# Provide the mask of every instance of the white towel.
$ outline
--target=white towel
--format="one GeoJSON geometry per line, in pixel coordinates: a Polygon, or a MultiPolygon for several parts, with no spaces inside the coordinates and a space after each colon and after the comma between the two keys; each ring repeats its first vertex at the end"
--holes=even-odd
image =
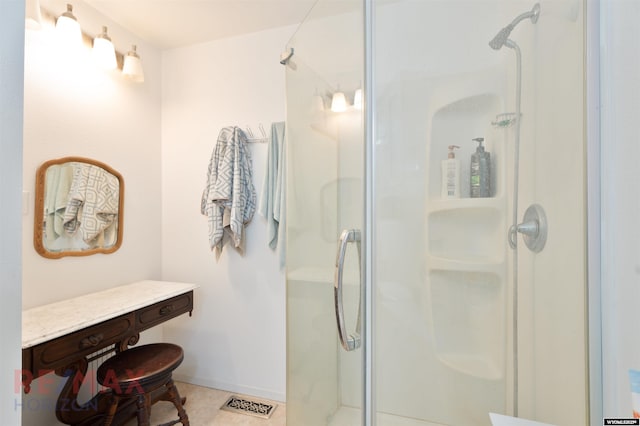
{"type": "Polygon", "coordinates": [[[246,144],[246,137],[243,131],[237,127],[225,127],[220,131],[217,142],[208,166],[207,181],[201,200],[201,214],[208,216],[210,249],[215,250],[218,258],[223,248],[225,235],[230,237],[234,245],[239,251],[244,252],[244,228],[251,220],[254,214],[256,206],[256,195],[252,180],[252,167],[250,154],[246,144]]]}
{"type": "Polygon", "coordinates": [[[272,123],[268,152],[267,165],[259,210],[260,214],[266,218],[267,222],[267,235],[269,247],[275,250],[277,247],[280,260],[280,267],[284,268],[286,253],[285,221],[286,211],[286,159],[285,126],[284,122],[272,123]]]}

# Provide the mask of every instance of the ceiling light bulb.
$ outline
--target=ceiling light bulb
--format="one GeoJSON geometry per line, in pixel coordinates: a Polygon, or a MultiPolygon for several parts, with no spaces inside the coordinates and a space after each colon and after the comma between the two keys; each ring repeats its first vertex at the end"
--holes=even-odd
{"type": "Polygon", "coordinates": [[[102,26],[102,33],[95,37],[93,43],[93,55],[98,64],[105,69],[114,69],[117,67],[117,63],[115,49],[111,40],[107,33],[107,26],[102,26]]]}
{"type": "Polygon", "coordinates": [[[82,42],[82,34],[80,26],[76,18],[73,14],[73,8],[71,4],[67,4],[67,11],[58,17],[56,24],[56,33],[63,41],[65,43],[70,46],[80,46],[82,42]]]}
{"type": "Polygon", "coordinates": [[[125,76],[136,82],[144,82],[144,73],[140,57],[137,52],[137,46],[132,44],[132,50],[130,50],[124,58],[123,73],[125,76]]]}
{"type": "Polygon", "coordinates": [[[331,106],[331,110],[334,112],[342,112],[346,111],[347,107],[346,99],[344,93],[342,92],[337,92],[333,94],[331,106]]]}

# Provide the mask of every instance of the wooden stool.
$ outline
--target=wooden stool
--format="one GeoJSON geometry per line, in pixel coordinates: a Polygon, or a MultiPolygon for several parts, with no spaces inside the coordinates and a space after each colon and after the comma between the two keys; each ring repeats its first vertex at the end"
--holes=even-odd
{"type": "Polygon", "coordinates": [[[189,421],[181,399],[172,379],[172,371],[180,365],[184,357],[182,347],[167,343],[157,343],[136,347],[120,352],[103,363],[97,370],[97,380],[101,385],[111,389],[113,398],[106,417],[104,425],[108,426],[112,424],[119,402],[124,399],[135,399],[137,403],[137,412],[138,426],[150,426],[150,419],[151,405],[159,400],[171,401],[178,411],[179,419],[164,425],[168,426],[180,423],[185,426],[189,426],[189,421]],[[155,397],[152,403],[152,393],[159,390],[163,392],[155,397]]]}

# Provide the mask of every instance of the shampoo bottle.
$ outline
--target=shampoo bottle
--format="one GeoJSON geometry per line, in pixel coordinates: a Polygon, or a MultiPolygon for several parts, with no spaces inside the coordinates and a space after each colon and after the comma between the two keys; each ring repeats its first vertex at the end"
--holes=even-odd
{"type": "Polygon", "coordinates": [[[491,164],[490,153],[486,152],[483,145],[484,138],[479,137],[472,140],[479,143],[475,153],[472,154],[470,164],[470,195],[472,198],[485,197],[491,197],[490,172],[491,164]]]}
{"type": "Polygon", "coordinates": [[[442,187],[441,194],[442,198],[460,198],[460,160],[455,158],[455,154],[454,150],[460,147],[455,145],[450,145],[447,159],[442,161],[442,187]]]}

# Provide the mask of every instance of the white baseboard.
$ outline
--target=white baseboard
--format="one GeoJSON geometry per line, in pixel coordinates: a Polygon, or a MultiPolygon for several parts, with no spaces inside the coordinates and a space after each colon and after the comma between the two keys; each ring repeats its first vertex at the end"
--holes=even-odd
{"type": "Polygon", "coordinates": [[[239,385],[240,384],[228,383],[209,379],[205,379],[177,373],[173,373],[173,379],[176,381],[183,382],[195,385],[221,390],[234,393],[266,399],[282,403],[285,403],[286,399],[286,393],[278,392],[272,390],[239,385]]]}

